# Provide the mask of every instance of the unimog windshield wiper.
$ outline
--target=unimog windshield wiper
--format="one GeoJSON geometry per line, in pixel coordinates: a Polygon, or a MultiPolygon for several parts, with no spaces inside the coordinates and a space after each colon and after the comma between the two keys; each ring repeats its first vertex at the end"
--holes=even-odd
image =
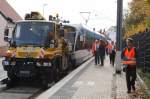
{"type": "Polygon", "coordinates": [[[26,46],[24,47],[28,46],[41,47],[44,45],[40,45],[36,43],[20,43],[22,44],[18,44],[18,46],[26,46]]]}

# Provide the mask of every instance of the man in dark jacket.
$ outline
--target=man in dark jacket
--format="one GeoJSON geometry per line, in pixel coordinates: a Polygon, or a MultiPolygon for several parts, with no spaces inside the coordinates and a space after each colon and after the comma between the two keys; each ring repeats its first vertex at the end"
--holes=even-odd
{"type": "Polygon", "coordinates": [[[102,40],[98,41],[100,42],[99,45],[99,55],[101,63],[101,66],[105,65],[104,64],[105,52],[105,44],[102,40]]]}

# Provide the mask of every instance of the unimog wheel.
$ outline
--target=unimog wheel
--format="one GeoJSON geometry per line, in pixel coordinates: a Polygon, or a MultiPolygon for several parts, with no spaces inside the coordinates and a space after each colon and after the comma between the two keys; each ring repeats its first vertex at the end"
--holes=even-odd
{"type": "Polygon", "coordinates": [[[14,87],[17,83],[17,78],[13,73],[9,72],[7,72],[8,80],[6,86],[9,87],[14,87]]]}

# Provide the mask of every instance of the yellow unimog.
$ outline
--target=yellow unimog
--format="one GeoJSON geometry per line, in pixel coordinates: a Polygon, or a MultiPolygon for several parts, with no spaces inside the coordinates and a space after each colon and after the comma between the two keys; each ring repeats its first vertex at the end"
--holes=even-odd
{"type": "Polygon", "coordinates": [[[50,21],[46,21],[38,12],[31,12],[31,14],[26,14],[25,19],[25,20],[20,21],[16,22],[16,24],[14,29],[12,33],[12,37],[10,38],[8,37],[9,33],[8,34],[9,30],[8,28],[6,29],[4,34],[5,34],[4,40],[8,42],[10,44],[9,48],[6,53],[5,58],[2,62],[4,70],[7,71],[7,75],[8,77],[7,82],[7,86],[13,86],[17,83],[15,82],[24,81],[29,81],[37,83],[41,82],[40,83],[45,86],[48,86],[52,84],[56,81],[59,80],[60,75],[61,75],[67,71],[68,67],[68,44],[65,42],[64,37],[64,32],[62,24],[60,24],[57,20],[58,17],[54,18],[55,17],[50,16],[50,21]]]}

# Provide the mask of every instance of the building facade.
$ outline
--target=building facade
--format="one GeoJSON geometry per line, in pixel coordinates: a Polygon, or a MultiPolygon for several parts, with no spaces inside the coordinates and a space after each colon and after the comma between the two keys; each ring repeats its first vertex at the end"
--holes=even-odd
{"type": "Polygon", "coordinates": [[[10,28],[9,29],[9,33],[10,35],[8,36],[11,36],[12,31],[16,21],[21,20],[22,20],[22,19],[17,13],[9,4],[6,0],[0,0],[0,56],[3,56],[4,55],[9,44],[8,43],[4,41],[4,32],[6,27],[10,28]]]}

